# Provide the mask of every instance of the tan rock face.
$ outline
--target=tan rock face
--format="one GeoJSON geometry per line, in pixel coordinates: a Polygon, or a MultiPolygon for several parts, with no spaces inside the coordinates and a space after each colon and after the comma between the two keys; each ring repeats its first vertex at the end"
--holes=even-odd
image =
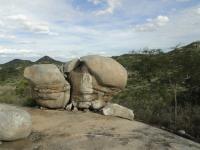
{"type": "Polygon", "coordinates": [[[64,108],[69,101],[70,95],[70,86],[68,82],[67,82],[62,74],[56,66],[52,64],[42,64],[38,65],[34,65],[26,68],[24,72],[24,77],[30,81],[32,86],[33,92],[33,97],[40,106],[51,108],[64,108]]]}
{"type": "Polygon", "coordinates": [[[106,103],[110,101],[115,94],[116,94],[124,88],[126,84],[127,80],[127,73],[125,69],[117,62],[111,58],[104,57],[100,56],[85,56],[87,57],[82,57],[79,62],[80,63],[75,65],[78,66],[75,68],[70,72],[67,71],[71,69],[68,69],[66,66],[64,72],[68,74],[69,74],[68,79],[72,87],[71,98],[71,100],[76,102],[78,108],[91,108],[96,110],[100,109],[106,105],[106,103]]]}

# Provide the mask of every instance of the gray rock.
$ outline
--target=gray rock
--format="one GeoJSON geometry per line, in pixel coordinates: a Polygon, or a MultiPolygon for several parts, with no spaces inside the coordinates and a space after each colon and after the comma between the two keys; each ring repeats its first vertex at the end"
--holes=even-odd
{"type": "Polygon", "coordinates": [[[182,135],[185,135],[186,134],[185,130],[178,130],[178,133],[182,135]]]}
{"type": "Polygon", "coordinates": [[[71,111],[73,107],[73,104],[71,103],[69,104],[64,108],[68,111],[71,111]]]}
{"type": "Polygon", "coordinates": [[[125,107],[121,106],[117,104],[113,104],[109,103],[102,109],[102,113],[107,116],[115,116],[127,119],[132,120],[134,119],[134,115],[133,111],[125,107]]]}
{"type": "Polygon", "coordinates": [[[25,138],[30,135],[31,131],[32,122],[31,121],[31,116],[27,112],[16,107],[3,104],[0,104],[0,141],[11,141],[19,139],[25,138]]]}

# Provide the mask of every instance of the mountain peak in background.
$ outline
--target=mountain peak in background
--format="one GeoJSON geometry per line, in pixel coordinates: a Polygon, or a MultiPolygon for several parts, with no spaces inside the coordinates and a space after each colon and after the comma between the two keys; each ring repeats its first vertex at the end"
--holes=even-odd
{"type": "Polygon", "coordinates": [[[60,61],[58,61],[48,56],[45,56],[41,58],[36,61],[35,63],[37,63],[42,64],[40,63],[47,64],[51,63],[58,64],[62,64],[62,62],[60,61]]]}

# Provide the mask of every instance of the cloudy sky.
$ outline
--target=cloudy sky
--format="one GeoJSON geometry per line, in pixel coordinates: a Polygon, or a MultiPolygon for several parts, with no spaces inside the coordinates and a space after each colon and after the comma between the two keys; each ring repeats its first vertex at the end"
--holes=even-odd
{"type": "Polygon", "coordinates": [[[64,61],[72,58],[90,54],[110,55],[119,55],[127,52],[133,49],[139,49],[144,47],[157,48],[162,48],[166,50],[180,43],[185,44],[193,41],[200,40],[200,0],[0,0],[0,63],[4,63],[14,58],[28,59],[35,60],[42,56],[47,55],[64,61]]]}

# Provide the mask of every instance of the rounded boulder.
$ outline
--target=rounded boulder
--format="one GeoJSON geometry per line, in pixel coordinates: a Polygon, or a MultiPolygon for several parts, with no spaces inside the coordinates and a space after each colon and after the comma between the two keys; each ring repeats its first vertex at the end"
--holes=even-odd
{"type": "Polygon", "coordinates": [[[119,88],[120,89],[124,89],[127,83],[127,72],[125,68],[119,63],[113,59],[112,58],[95,55],[88,55],[90,56],[85,56],[80,58],[80,61],[84,63],[88,68],[92,75],[94,75],[100,84],[111,87],[119,88]]]}
{"type": "Polygon", "coordinates": [[[28,112],[27,112],[16,107],[3,104],[0,104],[0,141],[11,141],[25,138],[29,136],[31,132],[32,123],[31,118],[31,117],[28,112]]]}

